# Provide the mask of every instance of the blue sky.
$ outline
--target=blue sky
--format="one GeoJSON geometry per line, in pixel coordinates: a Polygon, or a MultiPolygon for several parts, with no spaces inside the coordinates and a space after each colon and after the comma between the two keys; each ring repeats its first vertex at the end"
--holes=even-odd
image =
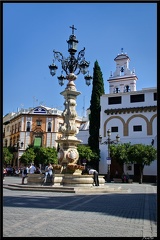
{"type": "MultiPolygon", "coordinates": [[[[60,51],[65,57],[69,57],[67,41],[71,34],[71,30],[70,26],[74,24],[77,29],[75,33],[78,42],[78,52],[85,47],[85,59],[90,62],[89,72],[92,76],[94,63],[97,59],[103,75],[105,90],[105,94],[109,93],[108,83],[107,80],[110,75],[110,71],[114,72],[116,67],[114,59],[121,51],[121,47],[130,58],[130,69],[135,69],[138,78],[137,85],[137,90],[157,86],[157,3],[4,3],[3,6],[3,115],[17,110],[17,108],[25,108],[34,107],[42,104],[48,107],[53,107],[64,110],[64,101],[63,96],[59,94],[64,90],[67,82],[61,87],[58,83],[57,77],[61,74],[61,65],[58,63],[57,75],[53,77],[50,75],[48,66],[53,62],[53,49],[60,51]]],[[[75,82],[77,90],[82,93],[77,98],[77,105],[76,109],[79,116],[85,115],[84,109],[86,110],[90,105],[92,89],[92,84],[88,87],[85,83],[84,77],[81,73],[75,82]]]]}

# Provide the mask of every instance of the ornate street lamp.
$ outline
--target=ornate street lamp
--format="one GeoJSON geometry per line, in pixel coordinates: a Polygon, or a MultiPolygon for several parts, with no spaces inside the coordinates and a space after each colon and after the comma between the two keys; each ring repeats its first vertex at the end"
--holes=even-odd
{"type": "Polygon", "coordinates": [[[107,132],[108,139],[102,143],[102,138],[103,137],[99,136],[99,140],[100,144],[104,144],[108,145],[108,152],[107,163],[108,167],[107,178],[107,182],[110,182],[110,167],[111,163],[110,152],[110,144],[118,144],[116,143],[120,142],[120,138],[118,134],[117,133],[116,140],[111,140],[111,132],[109,128],[107,132]]]}
{"type": "MultiPolygon", "coordinates": [[[[75,54],[77,51],[78,40],[77,40],[75,35],[74,34],[74,30],[77,30],[74,26],[73,24],[71,28],[72,28],[72,35],[70,35],[68,42],[67,40],[68,46],[68,51],[70,54],[71,55],[67,58],[64,57],[62,53],[57,51],[53,50],[54,56],[53,64],[49,66],[50,72],[50,73],[53,77],[56,73],[57,68],[58,70],[58,66],[55,65],[55,61],[58,60],[60,63],[61,61],[61,66],[65,73],[66,73],[66,77],[64,77],[64,75],[62,80],[61,78],[62,76],[58,77],[59,81],[60,79],[59,83],[62,87],[63,84],[62,83],[66,78],[69,82],[70,80],[70,74],[74,74],[75,73],[77,75],[81,73],[85,75],[88,71],[88,68],[90,63],[86,61],[84,56],[85,54],[85,48],[82,49],[78,54],[77,58],[76,59],[75,54]],[[77,69],[77,73],[76,71],[77,69]]],[[[89,87],[92,77],[88,78],[88,76],[85,76],[86,83],[89,87]]]]}
{"type": "Polygon", "coordinates": [[[16,144],[15,143],[14,147],[17,152],[17,166],[19,169],[19,149],[23,148],[23,144],[25,144],[19,140],[18,140],[16,144]]]}
{"type": "Polygon", "coordinates": [[[49,66],[51,76],[55,75],[58,68],[55,63],[56,61],[60,62],[62,70],[61,75],[57,77],[60,85],[63,86],[66,79],[68,81],[67,85],[64,91],[59,94],[64,96],[65,101],[64,104],[65,108],[62,114],[64,120],[64,124],[59,128],[59,132],[61,133],[62,137],[56,140],[60,147],[58,155],[58,159],[59,163],[65,168],[67,164],[76,164],[78,160],[79,156],[77,149],[77,144],[81,143],[81,140],[77,139],[76,134],[78,133],[78,129],[75,121],[77,116],[76,109],[76,100],[77,96],[81,94],[81,93],[77,91],[74,81],[77,79],[77,75],[81,73],[83,74],[87,85],[90,86],[92,78],[89,74],[88,69],[90,63],[85,60],[85,47],[78,53],[77,58],[75,55],[77,51],[78,41],[74,33],[76,29],[73,24],[70,28],[72,29],[72,33],[69,38],[68,42],[68,49],[69,55],[66,59],[61,52],[53,50],[54,56],[53,64],[49,66]],[[65,75],[62,74],[65,72],[65,75]]]}

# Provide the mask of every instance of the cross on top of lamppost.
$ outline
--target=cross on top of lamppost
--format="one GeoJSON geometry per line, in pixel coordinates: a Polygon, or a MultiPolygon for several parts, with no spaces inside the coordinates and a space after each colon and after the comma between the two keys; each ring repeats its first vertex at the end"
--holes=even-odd
{"type": "Polygon", "coordinates": [[[76,79],[76,75],[80,74],[81,73],[83,74],[86,81],[86,85],[90,86],[92,77],[89,74],[88,68],[90,64],[90,62],[87,62],[85,59],[85,48],[82,49],[78,54],[77,58],[76,59],[75,54],[77,51],[78,40],[77,40],[75,35],[74,34],[74,30],[78,30],[73,26],[75,25],[73,25],[69,27],[72,28],[72,35],[70,35],[68,42],[67,40],[68,46],[68,51],[70,54],[70,56],[66,58],[65,58],[61,52],[53,50],[54,55],[53,64],[49,65],[50,73],[53,77],[55,75],[58,68],[58,67],[55,63],[56,60],[61,63],[61,66],[63,70],[61,73],[61,74],[58,78],[59,83],[61,86],[64,85],[64,80],[66,80],[66,79],[70,81],[72,77],[72,81],[76,79]],[[66,73],[66,76],[63,75],[63,71],[66,73]]]}
{"type": "Polygon", "coordinates": [[[72,27],[72,35],[74,35],[74,30],[77,30],[74,26],[75,25],[70,26],[71,29],[72,27]]]}

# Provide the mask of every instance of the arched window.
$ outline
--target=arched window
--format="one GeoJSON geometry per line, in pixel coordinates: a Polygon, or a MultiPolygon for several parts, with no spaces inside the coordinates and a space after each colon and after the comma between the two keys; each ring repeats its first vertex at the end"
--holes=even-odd
{"type": "Polygon", "coordinates": [[[123,76],[124,74],[124,67],[122,65],[120,72],[120,76],[123,76]]]}
{"type": "Polygon", "coordinates": [[[7,147],[7,143],[8,143],[7,139],[5,139],[5,147],[7,147]]]}
{"type": "Polygon", "coordinates": [[[130,88],[127,84],[124,89],[124,92],[130,92],[130,88]]]}
{"type": "Polygon", "coordinates": [[[119,93],[120,91],[120,90],[117,86],[114,90],[114,93],[119,93]]]}
{"type": "Polygon", "coordinates": [[[51,122],[48,122],[48,132],[51,132],[51,122]]]}
{"type": "Polygon", "coordinates": [[[27,127],[26,131],[29,132],[30,132],[30,122],[27,122],[27,127]]]}

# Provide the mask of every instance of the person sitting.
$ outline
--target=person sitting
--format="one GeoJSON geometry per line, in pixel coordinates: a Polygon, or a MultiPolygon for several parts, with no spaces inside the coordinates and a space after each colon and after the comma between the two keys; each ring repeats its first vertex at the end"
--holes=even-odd
{"type": "Polygon", "coordinates": [[[122,177],[120,178],[122,178],[122,182],[125,183],[126,183],[126,175],[123,171],[122,177]]]}
{"type": "Polygon", "coordinates": [[[38,166],[35,171],[35,174],[40,174],[41,172],[40,168],[38,166]]]}
{"type": "Polygon", "coordinates": [[[44,183],[46,183],[47,179],[48,176],[50,180],[50,182],[52,182],[53,172],[53,170],[52,172],[53,168],[51,164],[49,163],[45,168],[45,174],[44,183]]]}
{"type": "Polygon", "coordinates": [[[19,176],[20,172],[20,169],[18,168],[16,169],[15,170],[15,176],[19,176]]]}
{"type": "Polygon", "coordinates": [[[126,175],[126,183],[128,183],[130,178],[128,172],[126,175]]]}
{"type": "Polygon", "coordinates": [[[34,173],[36,169],[33,163],[32,163],[29,169],[29,173],[32,174],[34,173]]]}

